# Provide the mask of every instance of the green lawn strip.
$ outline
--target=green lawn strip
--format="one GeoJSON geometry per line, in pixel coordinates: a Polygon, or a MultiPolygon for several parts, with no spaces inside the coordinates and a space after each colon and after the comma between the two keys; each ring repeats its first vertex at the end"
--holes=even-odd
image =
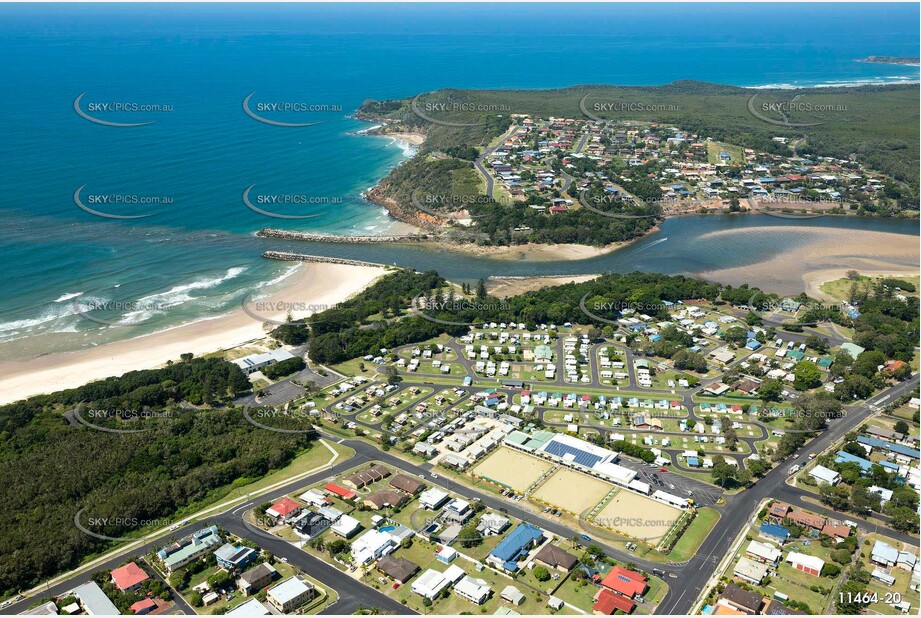
{"type": "Polygon", "coordinates": [[[701,508],[694,519],[675,544],[667,556],[668,561],[683,562],[689,560],[695,556],[699,548],[715,526],[721,515],[718,511],[710,508],[701,508]]]}

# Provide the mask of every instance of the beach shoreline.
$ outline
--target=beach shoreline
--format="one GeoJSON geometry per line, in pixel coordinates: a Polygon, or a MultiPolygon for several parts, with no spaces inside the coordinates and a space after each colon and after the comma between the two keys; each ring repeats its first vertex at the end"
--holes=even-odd
{"type": "Polygon", "coordinates": [[[80,386],[90,382],[134,371],[159,367],[170,361],[178,361],[181,354],[192,353],[197,356],[219,352],[261,342],[269,330],[259,318],[284,322],[289,312],[296,319],[338,304],[363,290],[388,271],[384,267],[315,263],[304,263],[285,281],[291,281],[285,287],[263,298],[249,302],[246,310],[242,307],[224,315],[194,322],[149,334],[80,350],[48,354],[19,361],[0,362],[0,405],[32,396],[80,386]]]}

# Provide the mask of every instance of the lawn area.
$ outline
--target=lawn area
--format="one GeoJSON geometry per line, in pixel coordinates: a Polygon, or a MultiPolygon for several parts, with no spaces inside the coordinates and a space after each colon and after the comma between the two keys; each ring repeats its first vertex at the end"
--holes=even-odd
{"type": "MultiPolygon", "coordinates": [[[[900,613],[892,606],[897,601],[895,597],[899,594],[899,600],[910,603],[913,610],[918,608],[921,603],[921,595],[910,587],[911,575],[909,571],[898,567],[882,568],[870,562],[869,557],[872,544],[879,540],[899,549],[903,549],[903,544],[879,534],[868,534],[867,538],[871,544],[860,547],[862,552],[866,556],[860,560],[862,569],[872,573],[873,570],[878,568],[894,577],[896,581],[891,587],[872,578],[867,586],[871,593],[876,593],[878,600],[867,608],[866,613],[879,612],[877,613],[894,615],[900,613]]],[[[917,553],[917,547],[906,550],[917,553]]]]}
{"type": "Polygon", "coordinates": [[[720,513],[714,509],[703,508],[698,511],[696,516],[690,525],[680,537],[667,557],[670,561],[681,562],[689,560],[695,556],[699,547],[707,537],[720,517],[720,513]]]}
{"type": "MultiPolygon", "coordinates": [[[[291,464],[256,481],[247,483],[250,479],[237,479],[226,493],[217,495],[210,503],[220,500],[229,500],[245,498],[249,494],[260,491],[269,486],[282,481],[288,480],[292,477],[327,464],[333,456],[328,448],[324,444],[328,445],[339,454],[338,463],[354,456],[354,450],[346,446],[340,445],[326,440],[320,439],[308,450],[295,458],[291,464]]],[[[182,510],[186,513],[200,510],[208,505],[199,503],[182,510]]]]}
{"type": "MultiPolygon", "coordinates": [[[[822,292],[839,300],[847,300],[850,291],[854,281],[845,277],[822,283],[820,289],[822,292]]],[[[917,296],[917,290],[921,288],[921,284],[919,276],[893,276],[885,278],[890,279],[897,279],[905,282],[914,287],[915,292],[908,292],[904,290],[898,293],[908,295],[917,296]]],[[[872,277],[863,275],[859,275],[857,280],[859,288],[868,285],[872,286],[878,281],[883,278],[878,276],[872,277]]]]}

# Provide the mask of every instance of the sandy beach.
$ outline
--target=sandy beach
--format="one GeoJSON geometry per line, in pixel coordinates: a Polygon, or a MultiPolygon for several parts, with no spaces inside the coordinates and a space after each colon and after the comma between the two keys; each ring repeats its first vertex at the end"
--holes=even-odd
{"type": "Polygon", "coordinates": [[[16,401],[33,395],[76,387],[91,381],[122,374],[134,370],[155,368],[188,352],[198,355],[234,348],[264,338],[268,329],[254,316],[283,321],[289,312],[297,319],[345,300],[364,289],[386,273],[385,268],[318,263],[303,263],[286,281],[289,285],[267,297],[247,302],[247,312],[242,308],[221,317],[197,322],[144,336],[78,351],[57,353],[17,362],[0,362],[0,404],[16,401]]]}
{"type": "Polygon", "coordinates": [[[552,277],[543,277],[539,276],[531,277],[499,277],[491,278],[485,283],[489,294],[499,298],[506,298],[546,287],[563,285],[569,283],[582,283],[597,278],[600,274],[588,274],[584,275],[576,275],[552,277]]]}
{"type": "MultiPolygon", "coordinates": [[[[821,236],[797,249],[787,251],[773,259],[745,266],[696,273],[704,279],[735,285],[756,282],[759,287],[777,293],[794,295],[805,291],[814,298],[825,298],[819,289],[822,283],[843,277],[849,269],[869,276],[918,274],[921,255],[917,236],[882,232],[828,228],[822,231],[821,236]],[[801,284],[791,288],[790,279],[798,278],[801,284]],[[842,263],[847,264],[846,268],[841,267],[842,263]],[[794,272],[798,277],[791,277],[794,272]]],[[[756,234],[764,230],[759,228],[750,228],[747,233],[756,234]]],[[[714,239],[724,232],[718,232],[707,236],[714,239]]]]}
{"type": "Polygon", "coordinates": [[[432,249],[452,251],[499,260],[541,262],[549,262],[571,260],[584,260],[607,254],[627,246],[633,241],[613,243],[603,247],[575,244],[533,244],[506,246],[486,246],[469,243],[422,243],[432,249]]]}

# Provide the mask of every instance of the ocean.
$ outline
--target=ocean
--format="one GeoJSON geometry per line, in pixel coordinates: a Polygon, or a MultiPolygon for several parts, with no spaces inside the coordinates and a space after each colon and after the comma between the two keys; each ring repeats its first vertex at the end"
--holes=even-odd
{"type": "MultiPolygon", "coordinates": [[[[808,86],[919,81],[919,68],[854,62],[867,55],[916,56],[919,42],[917,5],[519,5],[44,5],[0,5],[0,73],[5,87],[0,95],[0,139],[3,231],[0,248],[7,292],[0,296],[0,360],[21,352],[27,337],[35,353],[84,347],[218,315],[238,306],[243,296],[285,278],[292,265],[261,260],[261,251],[287,245],[255,238],[254,231],[269,225],[316,232],[381,234],[393,226],[384,211],[363,199],[361,194],[414,152],[405,142],[360,134],[369,125],[348,117],[364,100],[403,97],[438,88],[541,88],[583,84],[658,84],[691,79],[746,86],[808,86]],[[243,100],[252,93],[251,107],[278,121],[321,123],[296,129],[257,122],[243,111],[243,100]],[[74,300],[83,308],[106,303],[105,325],[76,315],[74,300]],[[131,127],[104,126],[78,116],[73,101],[82,95],[79,107],[110,123],[154,123],[131,127]],[[243,201],[248,188],[251,203],[273,212],[310,218],[282,220],[255,213],[243,201]],[[272,104],[308,106],[310,111],[277,113],[272,104]],[[103,218],[85,210],[131,217],[135,219],[103,218]]],[[[451,278],[472,279],[487,275],[643,269],[685,273],[697,261],[714,268],[734,264],[740,258],[693,244],[694,235],[662,232],[670,241],[646,248],[653,237],[615,255],[579,263],[536,265],[435,254],[410,247],[296,246],[297,250],[439,269],[451,278]]],[[[913,222],[820,219],[800,225],[862,226],[918,234],[913,222]]],[[[724,219],[713,217],[672,227],[701,233],[726,226],[724,219]]],[[[779,238],[762,250],[780,252],[789,239],[779,238]]]]}

